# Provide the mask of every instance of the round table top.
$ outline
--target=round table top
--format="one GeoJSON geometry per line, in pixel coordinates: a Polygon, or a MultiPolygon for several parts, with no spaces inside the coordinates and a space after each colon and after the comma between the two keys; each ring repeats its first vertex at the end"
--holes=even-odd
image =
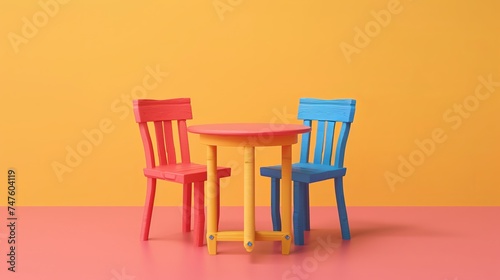
{"type": "Polygon", "coordinates": [[[188,127],[189,132],[198,134],[207,135],[230,136],[255,136],[263,134],[276,136],[281,135],[291,135],[309,132],[312,129],[308,126],[296,124],[280,124],[258,123],[222,123],[220,124],[212,124],[196,125],[188,127]]]}

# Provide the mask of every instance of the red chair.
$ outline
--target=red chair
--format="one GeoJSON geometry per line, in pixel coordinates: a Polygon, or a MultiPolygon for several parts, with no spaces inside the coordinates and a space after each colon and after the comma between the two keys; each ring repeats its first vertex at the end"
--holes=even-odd
{"type": "MultiPolygon", "coordinates": [[[[141,235],[142,240],[148,240],[156,187],[157,179],[183,184],[182,232],[189,232],[191,228],[191,202],[192,186],[194,182],[194,207],[195,211],[194,220],[195,244],[203,247],[205,218],[204,209],[204,183],[207,179],[206,165],[191,163],[190,158],[188,138],[187,133],[186,120],[192,119],[192,111],[189,97],[165,100],[133,100],[135,119],[139,126],[146,158],[146,167],[143,174],[147,177],[147,190],[141,235]],[[177,121],[180,148],[181,162],[177,162],[172,125],[177,121]],[[155,162],[155,154],[148,125],[149,121],[154,124],[156,147],[158,158],[155,162]]],[[[218,179],[230,176],[230,168],[218,167],[217,172],[218,179]]],[[[218,186],[215,194],[208,194],[217,196],[217,208],[220,204],[219,189],[218,186]]]]}

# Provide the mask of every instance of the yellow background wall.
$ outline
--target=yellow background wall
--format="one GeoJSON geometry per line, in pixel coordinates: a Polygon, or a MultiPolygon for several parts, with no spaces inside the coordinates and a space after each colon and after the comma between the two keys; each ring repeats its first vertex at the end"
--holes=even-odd
{"type": "MultiPolygon", "coordinates": [[[[349,170],[345,180],[347,205],[500,205],[498,166],[500,133],[499,119],[500,91],[500,1],[424,1],[420,0],[288,1],[207,0],[203,1],[138,1],[20,0],[0,2],[0,115],[0,170],[7,178],[7,168],[17,169],[18,205],[142,205],[145,191],[144,158],[138,129],[131,112],[131,95],[159,99],[191,97],[195,119],[188,124],[220,122],[262,122],[295,123],[299,97],[336,98],[354,98],[359,102],[347,149],[346,164],[349,170]],[[103,130],[81,159],[70,158],[71,167],[67,162],[68,149],[76,150],[96,129],[103,130]],[[150,89],[140,91],[145,78],[150,89]],[[416,142],[425,142],[422,152],[416,142]],[[53,166],[60,168],[59,178],[53,166]]],[[[233,166],[234,177],[223,182],[222,204],[242,205],[242,156],[233,149],[220,149],[219,164],[233,166]]],[[[181,188],[177,184],[159,183],[158,205],[177,205],[181,200],[181,188]]],[[[312,205],[333,205],[333,183],[317,183],[311,190],[312,205]]],[[[278,164],[279,148],[270,148],[257,152],[257,165],[278,164]]],[[[269,181],[258,177],[257,205],[269,205],[269,181]]],[[[205,163],[205,149],[194,135],[190,135],[193,162],[205,163]]],[[[0,193],[1,203],[5,204],[6,186],[0,193]]],[[[294,158],[298,160],[298,148],[296,144],[294,158]]]]}

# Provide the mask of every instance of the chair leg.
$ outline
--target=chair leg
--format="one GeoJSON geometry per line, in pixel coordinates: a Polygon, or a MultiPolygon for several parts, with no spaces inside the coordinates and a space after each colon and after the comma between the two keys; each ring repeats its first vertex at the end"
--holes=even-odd
{"type": "Polygon", "coordinates": [[[340,177],[339,178],[335,178],[335,191],[339,217],[341,229],[342,237],[342,239],[347,240],[351,239],[350,238],[350,232],[349,228],[347,212],[346,207],[344,196],[343,187],[343,179],[344,178],[340,177]]]}
{"type": "Polygon", "coordinates": [[[143,216],[141,234],[141,239],[144,241],[148,240],[150,228],[152,214],[155,196],[156,186],[156,179],[152,178],[147,178],[147,190],[145,204],[143,212],[143,216]]]}
{"type": "Polygon", "coordinates": [[[305,223],[304,218],[304,197],[303,193],[304,193],[305,184],[298,182],[294,182],[294,186],[293,189],[294,193],[293,198],[294,202],[293,219],[294,237],[294,241],[295,245],[304,245],[304,227],[305,223]]]}
{"type": "Polygon", "coordinates": [[[194,199],[195,207],[194,212],[195,210],[194,217],[194,239],[195,245],[200,247],[203,246],[204,236],[205,215],[204,210],[204,182],[194,182],[194,199]]]}
{"type": "Polygon", "coordinates": [[[281,227],[280,206],[280,179],[276,178],[271,178],[271,212],[273,228],[274,231],[281,231],[281,227]]]}
{"type": "Polygon", "coordinates": [[[191,183],[187,183],[183,185],[183,197],[182,218],[182,232],[189,232],[191,229],[191,207],[192,189],[192,185],[191,183]]]}
{"type": "Polygon", "coordinates": [[[309,184],[304,184],[303,196],[304,198],[304,228],[306,231],[310,231],[310,208],[309,189],[309,184]]]}

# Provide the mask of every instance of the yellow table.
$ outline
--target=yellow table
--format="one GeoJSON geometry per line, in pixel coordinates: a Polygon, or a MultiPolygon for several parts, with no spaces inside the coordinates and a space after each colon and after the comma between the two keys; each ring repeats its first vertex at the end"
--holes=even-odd
{"type": "Polygon", "coordinates": [[[200,135],[200,142],[207,145],[207,186],[208,190],[207,203],[207,245],[209,254],[215,255],[217,251],[217,241],[242,241],[245,248],[248,252],[252,251],[255,245],[255,241],[282,241],[282,254],[289,254],[292,239],[291,218],[291,174],[292,154],[291,145],[297,143],[298,134],[309,132],[311,128],[303,125],[283,124],[279,126],[267,124],[246,123],[244,124],[213,124],[190,126],[187,131],[200,135]],[[217,146],[244,147],[244,231],[217,231],[217,220],[216,189],[217,179],[216,175],[217,161],[217,146]],[[255,147],[263,146],[282,146],[282,163],[281,204],[282,224],[281,231],[256,231],[255,226],[255,147]]]}

